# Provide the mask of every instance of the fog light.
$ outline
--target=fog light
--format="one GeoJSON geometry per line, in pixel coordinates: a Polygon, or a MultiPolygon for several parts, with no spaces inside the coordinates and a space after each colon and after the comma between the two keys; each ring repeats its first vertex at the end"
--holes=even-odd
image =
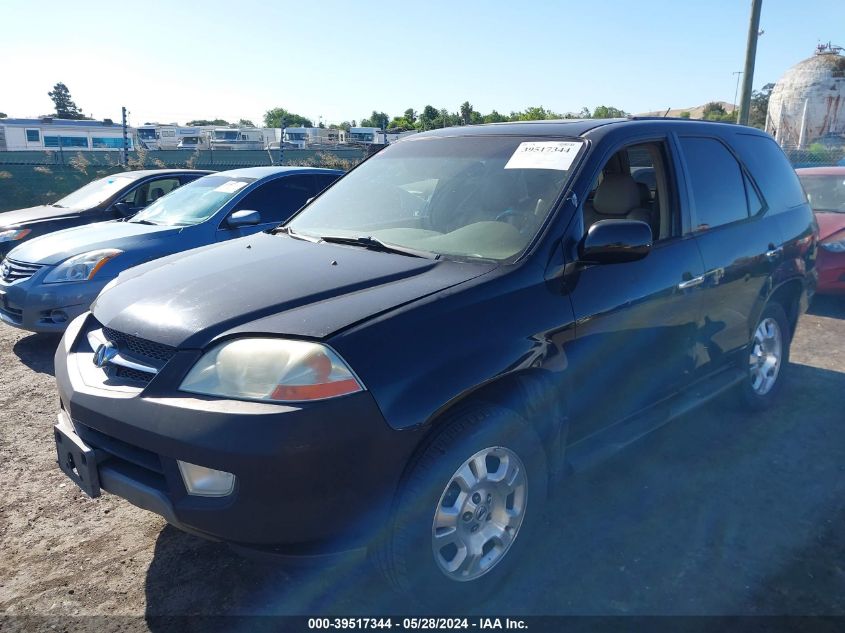
{"type": "Polygon", "coordinates": [[[179,469],[188,494],[196,496],[217,497],[229,495],[233,492],[235,479],[233,474],[177,460],[179,469]]]}
{"type": "Polygon", "coordinates": [[[58,324],[65,323],[68,319],[68,314],[62,310],[56,309],[51,311],[50,318],[53,323],[58,324]]]}

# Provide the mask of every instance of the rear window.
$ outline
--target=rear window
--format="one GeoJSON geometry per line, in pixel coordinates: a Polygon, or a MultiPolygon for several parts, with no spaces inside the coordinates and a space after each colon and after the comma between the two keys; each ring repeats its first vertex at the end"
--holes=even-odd
{"type": "Polygon", "coordinates": [[[806,203],[806,199],[797,175],[783,152],[772,138],[765,136],[739,133],[730,142],[751,173],[768,205],[771,213],[777,213],[806,203]]]}

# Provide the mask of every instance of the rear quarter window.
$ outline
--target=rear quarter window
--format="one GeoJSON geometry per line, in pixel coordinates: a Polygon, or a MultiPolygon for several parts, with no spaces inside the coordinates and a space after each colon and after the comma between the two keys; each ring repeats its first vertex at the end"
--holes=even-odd
{"type": "Polygon", "coordinates": [[[769,213],[778,213],[806,203],[806,199],[796,173],[781,149],[773,139],[766,136],[739,133],[735,135],[730,141],[735,150],[750,171],[769,207],[769,213]]]}

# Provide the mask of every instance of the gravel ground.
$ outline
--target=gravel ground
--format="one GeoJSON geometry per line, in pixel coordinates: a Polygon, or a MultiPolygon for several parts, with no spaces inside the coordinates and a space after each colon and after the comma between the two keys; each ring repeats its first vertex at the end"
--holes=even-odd
{"type": "MultiPolygon", "coordinates": [[[[713,403],[677,421],[590,470],[567,480],[548,505],[547,536],[524,566],[524,576],[493,602],[468,606],[477,614],[814,614],[845,615],[845,311],[845,299],[819,298],[801,321],[794,344],[789,379],[775,409],[764,415],[749,416],[726,402],[713,403]]],[[[0,325],[0,407],[4,413],[0,430],[0,555],[0,614],[54,616],[78,615],[351,614],[406,613],[407,609],[383,587],[357,559],[341,561],[330,570],[271,566],[242,559],[223,546],[180,533],[157,517],[108,494],[91,501],[57,469],[51,432],[57,400],[52,373],[56,339],[30,335],[0,325]]],[[[128,621],[129,628],[155,628],[153,621],[128,621]]]]}

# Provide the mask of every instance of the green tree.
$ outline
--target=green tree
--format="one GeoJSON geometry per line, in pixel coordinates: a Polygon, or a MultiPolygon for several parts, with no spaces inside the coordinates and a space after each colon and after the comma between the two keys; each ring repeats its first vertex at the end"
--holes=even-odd
{"type": "Polygon", "coordinates": [[[378,112],[374,110],[370,117],[361,121],[361,127],[373,127],[381,129],[385,129],[388,125],[390,119],[386,113],[382,112],[378,112]]]}
{"type": "Polygon", "coordinates": [[[264,122],[266,127],[274,128],[285,127],[314,127],[311,120],[303,116],[290,112],[283,108],[278,107],[267,111],[264,116],[264,122]]]}
{"type": "Polygon", "coordinates": [[[759,91],[752,91],[751,102],[749,114],[749,125],[764,130],[766,122],[769,100],[774,87],[774,83],[768,83],[759,91]]]}
{"type": "Polygon", "coordinates": [[[55,114],[57,118],[81,120],[87,118],[79,109],[71,97],[68,87],[63,82],[58,82],[48,94],[55,106],[55,114]]]}
{"type": "Polygon", "coordinates": [[[395,117],[388,123],[387,129],[398,132],[411,130],[415,127],[413,122],[404,117],[395,117]]]}
{"type": "Polygon", "coordinates": [[[692,114],[688,111],[682,111],[679,115],[680,118],[685,119],[690,119],[691,115],[692,114]]]}
{"type": "Polygon", "coordinates": [[[228,127],[231,125],[228,121],[221,119],[208,120],[206,119],[198,119],[196,120],[189,121],[185,124],[188,126],[209,126],[228,127]]]}
{"type": "Polygon", "coordinates": [[[734,112],[728,113],[720,103],[716,102],[709,102],[704,107],[702,111],[702,120],[729,122],[735,122],[736,118],[734,112]]]}
{"type": "Polygon", "coordinates": [[[627,112],[615,107],[602,105],[595,108],[592,115],[592,118],[623,118],[628,116],[627,112]]]}
{"type": "Polygon", "coordinates": [[[434,127],[434,122],[440,114],[437,109],[430,105],[426,105],[421,113],[420,113],[416,122],[416,127],[419,129],[426,130],[434,127]]]}
{"type": "Polygon", "coordinates": [[[248,127],[252,128],[256,127],[254,123],[251,120],[240,118],[237,124],[240,127],[248,127]]]}
{"type": "Polygon", "coordinates": [[[412,125],[416,123],[417,119],[417,112],[413,108],[409,108],[403,113],[403,118],[411,123],[412,125]]]}
{"type": "Polygon", "coordinates": [[[466,101],[460,105],[460,112],[461,122],[464,126],[470,124],[472,115],[474,111],[473,106],[467,101],[466,101]]]}
{"type": "Polygon", "coordinates": [[[589,109],[585,106],[586,107],[582,107],[578,114],[578,118],[583,119],[587,119],[592,118],[592,115],[589,109]]]}
{"type": "Polygon", "coordinates": [[[494,123],[505,122],[509,120],[508,117],[499,113],[495,109],[492,112],[482,117],[482,123],[494,123]]]}
{"type": "Polygon", "coordinates": [[[525,111],[515,112],[511,112],[510,119],[512,121],[525,121],[540,120],[561,119],[565,117],[561,114],[546,109],[542,106],[527,107],[525,111]]]}
{"type": "Polygon", "coordinates": [[[0,119],[7,118],[7,114],[3,112],[0,112],[0,119]]]}

